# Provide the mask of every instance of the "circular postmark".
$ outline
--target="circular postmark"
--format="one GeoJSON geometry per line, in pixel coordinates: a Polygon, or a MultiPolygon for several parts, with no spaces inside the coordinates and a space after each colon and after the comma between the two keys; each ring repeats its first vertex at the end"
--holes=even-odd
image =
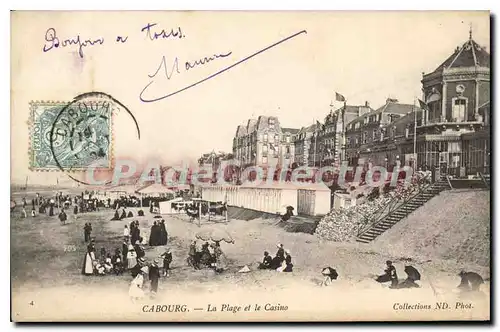
{"type": "MultiPolygon", "coordinates": [[[[77,170],[85,170],[97,164],[104,169],[112,169],[112,162],[113,137],[112,130],[112,115],[117,112],[124,111],[130,116],[135,123],[138,137],[140,140],[140,129],[134,116],[127,107],[109,95],[101,92],[88,92],[76,97],[59,111],[52,124],[49,131],[45,134],[45,138],[49,140],[50,153],[58,168],[66,173],[77,170]]],[[[74,178],[68,174],[73,180],[83,184],[89,184],[74,178]]]]}

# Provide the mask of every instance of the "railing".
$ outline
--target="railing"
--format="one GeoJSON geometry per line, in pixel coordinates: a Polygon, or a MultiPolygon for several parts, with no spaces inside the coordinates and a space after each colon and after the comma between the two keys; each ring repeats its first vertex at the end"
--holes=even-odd
{"type": "Polygon", "coordinates": [[[483,174],[484,173],[479,172],[479,175],[482,180],[484,183],[487,189],[490,189],[490,186],[487,181],[483,174]]]}
{"type": "Polygon", "coordinates": [[[384,220],[397,210],[403,207],[408,203],[418,196],[425,192],[432,187],[433,184],[426,182],[427,175],[418,183],[416,191],[409,194],[405,194],[401,196],[397,196],[393,197],[389,203],[379,208],[375,212],[368,216],[363,216],[363,221],[359,223],[357,235],[358,237],[372,228],[384,220]]]}
{"type": "Polygon", "coordinates": [[[451,190],[452,188],[453,190],[453,187],[450,180],[449,176],[446,175],[445,178],[446,176],[446,180],[451,190]]]}

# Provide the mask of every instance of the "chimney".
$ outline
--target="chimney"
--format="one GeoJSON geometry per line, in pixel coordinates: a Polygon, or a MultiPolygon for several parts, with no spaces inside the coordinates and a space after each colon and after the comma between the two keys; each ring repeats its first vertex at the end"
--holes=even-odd
{"type": "Polygon", "coordinates": [[[370,107],[370,105],[368,101],[365,101],[365,107],[370,107]]]}

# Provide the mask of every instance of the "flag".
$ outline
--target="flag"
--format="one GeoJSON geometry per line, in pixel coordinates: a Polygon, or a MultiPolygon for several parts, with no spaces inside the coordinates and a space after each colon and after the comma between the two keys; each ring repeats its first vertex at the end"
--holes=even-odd
{"type": "Polygon", "coordinates": [[[316,121],[316,127],[317,131],[324,131],[325,127],[325,125],[320,123],[319,121],[316,121]]]}
{"type": "Polygon", "coordinates": [[[336,101],[343,102],[345,102],[345,97],[342,95],[336,92],[335,93],[336,97],[336,101]]]}
{"type": "Polygon", "coordinates": [[[427,104],[423,101],[419,99],[418,99],[420,106],[420,108],[424,110],[428,110],[429,109],[427,104]]]}

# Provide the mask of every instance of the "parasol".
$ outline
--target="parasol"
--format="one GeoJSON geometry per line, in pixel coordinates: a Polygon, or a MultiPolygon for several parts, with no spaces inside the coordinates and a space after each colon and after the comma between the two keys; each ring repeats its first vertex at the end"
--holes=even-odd
{"type": "Polygon", "coordinates": [[[405,268],[404,270],[408,277],[414,281],[420,280],[421,276],[417,269],[412,266],[405,266],[405,268]]]}
{"type": "Polygon", "coordinates": [[[208,230],[204,230],[199,232],[194,236],[198,239],[200,239],[204,241],[208,241],[210,240],[216,242],[225,241],[225,242],[234,244],[234,240],[230,235],[229,233],[224,230],[220,229],[212,229],[208,230]]]}
{"type": "Polygon", "coordinates": [[[330,267],[327,267],[323,269],[322,272],[323,275],[327,275],[330,276],[331,279],[336,280],[338,278],[338,274],[336,270],[330,267]]]}

